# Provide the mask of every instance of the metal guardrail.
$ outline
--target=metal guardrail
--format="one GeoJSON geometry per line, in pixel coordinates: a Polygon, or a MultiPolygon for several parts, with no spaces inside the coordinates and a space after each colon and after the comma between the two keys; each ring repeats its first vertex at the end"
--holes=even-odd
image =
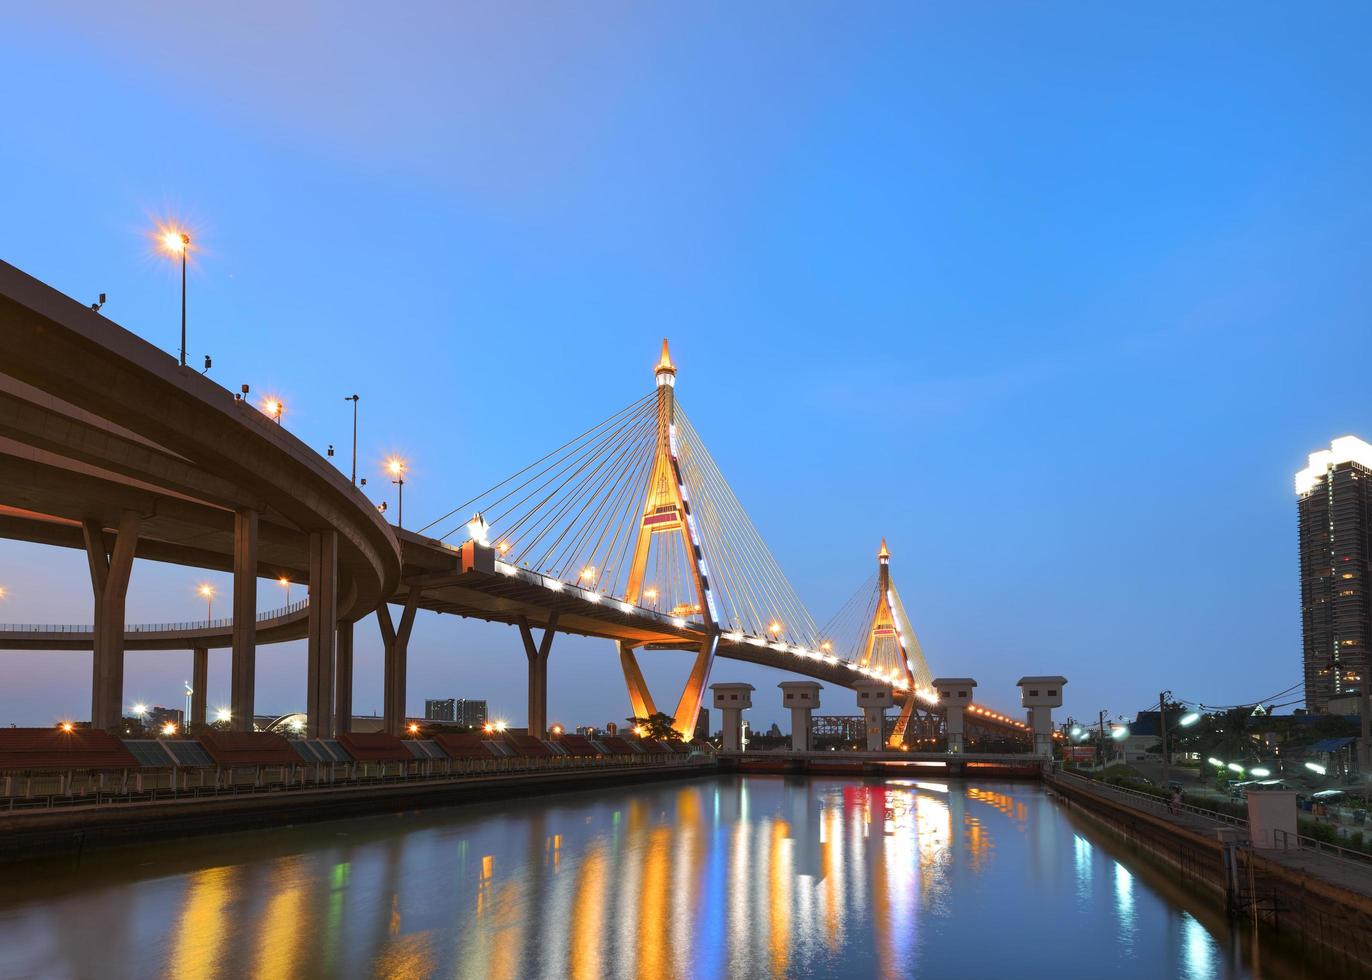
{"type": "MultiPolygon", "coordinates": [[[[1215,821],[1246,829],[1249,825],[1248,820],[1186,803],[1173,803],[1166,799],[1136,790],[1108,784],[1055,766],[1052,775],[1070,777],[1083,783],[1085,787],[1100,793],[1112,793],[1137,799],[1162,812],[1173,814],[1185,812],[1215,821]]],[[[1336,845],[1305,835],[1297,834],[1295,848],[1289,846],[1285,849],[1304,849],[1314,850],[1364,868],[1372,866],[1372,854],[1336,845]]],[[[1286,832],[1276,831],[1288,837],[1286,832]]]]}
{"type": "MultiPolygon", "coordinates": [[[[391,774],[331,776],[327,779],[301,780],[296,773],[326,767],[331,764],[302,762],[297,766],[288,766],[293,772],[286,781],[265,781],[259,784],[231,783],[178,787],[174,786],[122,792],[107,789],[81,794],[40,793],[25,797],[18,796],[0,797],[0,812],[47,811],[80,807],[105,807],[173,800],[232,797],[278,793],[356,789],[382,785],[424,786],[508,780],[513,778],[573,772],[580,773],[638,771],[645,769],[688,768],[710,771],[709,758],[695,754],[687,756],[674,755],[648,756],[629,762],[614,760],[566,760],[550,764],[439,773],[401,772],[391,774]]],[[[220,767],[219,772],[255,767],[220,767]]],[[[343,767],[350,763],[334,763],[343,767]]],[[[525,759],[526,764],[538,761],[525,759]]]]}
{"type": "MultiPolygon", "coordinates": [[[[223,629],[232,628],[233,617],[209,620],[185,621],[176,623],[126,624],[125,633],[155,633],[223,629]]],[[[90,624],[10,624],[0,623],[0,633],[37,633],[70,634],[94,633],[94,626],[90,624]]],[[[260,623],[286,617],[308,608],[308,597],[285,606],[258,613],[255,621],[260,623]]]]}

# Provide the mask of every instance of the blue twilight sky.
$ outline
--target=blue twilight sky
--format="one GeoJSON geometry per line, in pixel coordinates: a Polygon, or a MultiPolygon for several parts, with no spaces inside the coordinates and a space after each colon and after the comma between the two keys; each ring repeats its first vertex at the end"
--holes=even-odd
{"type": "MultiPolygon", "coordinates": [[[[318,449],[349,440],[351,392],[361,393],[361,467],[380,492],[379,460],[392,449],[411,457],[406,523],[422,524],[647,391],[661,336],[672,338],[682,403],[797,589],[823,623],[870,573],[878,539],[889,537],[895,577],[935,673],[976,676],[986,703],[1010,710],[1022,673],[1067,674],[1067,713],[1134,712],[1164,689],[1211,704],[1259,699],[1301,680],[1293,472],[1333,435],[1372,435],[1369,312],[1372,12],[1365,4],[829,3],[199,4],[47,2],[0,9],[0,257],[85,302],[106,291],[109,317],[171,352],[177,344],[177,276],[145,238],[156,217],[184,218],[203,244],[190,275],[191,357],[213,353],[218,382],[284,396],[287,426],[318,449]]],[[[513,630],[421,615],[412,646],[409,710],[436,696],[487,697],[494,712],[523,723],[524,658],[513,630]]],[[[82,555],[0,541],[4,621],[88,622],[90,599],[82,555]]],[[[88,654],[0,654],[0,722],[39,723],[88,715],[88,654]]],[[[629,713],[610,644],[564,638],[552,653],[552,719],[599,725],[629,713]]],[[[139,562],[129,601],[130,622],[203,616],[194,571],[139,562]]],[[[259,654],[259,711],[304,707],[303,644],[259,654]]],[[[126,698],[177,705],[188,654],[130,654],[126,698]]],[[[713,677],[757,684],[755,724],[780,719],[777,673],[721,660],[713,677]]],[[[380,709],[380,642],[370,620],[359,626],[358,711],[380,709]]],[[[650,654],[649,679],[668,703],[686,670],[685,657],[650,654]]],[[[212,656],[211,703],[227,700],[227,653],[212,656]]],[[[823,709],[851,714],[851,694],[830,691],[823,709]]]]}

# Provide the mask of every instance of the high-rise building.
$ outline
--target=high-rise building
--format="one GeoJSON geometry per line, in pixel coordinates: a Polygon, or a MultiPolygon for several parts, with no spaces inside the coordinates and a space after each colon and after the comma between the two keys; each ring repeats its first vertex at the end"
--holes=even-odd
{"type": "Polygon", "coordinates": [[[425,700],[425,720],[453,722],[456,720],[456,701],[450,698],[441,700],[425,700]]]}
{"type": "Polygon", "coordinates": [[[1329,448],[1309,454],[1308,466],[1295,475],[1298,509],[1304,679],[1307,710],[1323,712],[1329,699],[1360,690],[1367,672],[1369,648],[1372,644],[1372,593],[1368,592],[1372,558],[1372,445],[1351,435],[1334,439],[1329,448]]]}
{"type": "Polygon", "coordinates": [[[487,700],[457,699],[455,707],[455,721],[459,724],[473,728],[479,728],[487,722],[487,700]]]}

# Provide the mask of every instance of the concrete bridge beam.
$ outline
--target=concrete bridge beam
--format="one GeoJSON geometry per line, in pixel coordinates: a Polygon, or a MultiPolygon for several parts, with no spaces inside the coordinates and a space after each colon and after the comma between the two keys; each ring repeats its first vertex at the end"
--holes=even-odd
{"type": "Polygon", "coordinates": [[[255,708],[255,674],[257,591],[258,512],[249,508],[239,508],[234,515],[233,593],[232,601],[233,619],[231,665],[230,724],[234,731],[252,731],[255,708]]]}
{"type": "Polygon", "coordinates": [[[408,587],[399,625],[395,624],[388,605],[384,603],[377,609],[377,619],[382,635],[384,650],[384,670],[383,711],[385,732],[398,736],[403,734],[405,719],[408,644],[422,588],[411,581],[408,587]]]}
{"type": "Polygon", "coordinates": [[[534,643],[532,629],[526,617],[520,616],[517,622],[528,662],[528,710],[527,721],[529,734],[540,739],[547,736],[547,666],[558,617],[555,609],[550,615],[539,643],[534,643]]]}
{"type": "Polygon", "coordinates": [[[334,721],[333,705],[334,685],[334,643],[337,624],[337,564],[338,548],[336,531],[330,530],[309,532],[309,626],[308,639],[307,734],[311,737],[331,737],[334,721]]]}
{"type": "Polygon", "coordinates": [[[351,729],[353,686],[353,656],[354,622],[350,620],[338,621],[335,642],[335,675],[334,720],[333,730],[335,735],[349,733],[351,729]]]}
{"type": "Polygon", "coordinates": [[[94,617],[91,725],[97,729],[108,729],[118,724],[123,716],[124,643],[126,597],[142,517],[134,511],[124,511],[120,517],[113,548],[107,552],[103,526],[99,520],[82,521],[82,529],[93,589],[94,617]]]}
{"type": "Polygon", "coordinates": [[[189,721],[190,725],[205,725],[207,718],[208,648],[195,648],[192,657],[192,676],[191,715],[189,721]]]}

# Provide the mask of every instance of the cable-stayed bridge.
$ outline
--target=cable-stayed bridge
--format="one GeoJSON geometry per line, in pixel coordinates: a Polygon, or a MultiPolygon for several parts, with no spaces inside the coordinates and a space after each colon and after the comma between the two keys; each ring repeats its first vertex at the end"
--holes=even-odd
{"type": "MultiPolygon", "coordinates": [[[[123,669],[125,648],[193,649],[197,691],[190,721],[204,722],[208,649],[231,647],[230,723],[247,731],[255,714],[256,645],[300,636],[307,640],[307,735],[346,732],[352,719],[354,626],[374,612],[385,647],[384,708],[387,730],[398,735],[405,723],[407,646],[418,609],[434,610],[518,626],[529,667],[529,730],[541,734],[547,727],[547,663],[558,632],[611,640],[634,716],[668,712],[682,735],[691,736],[705,688],[718,657],[747,661],[850,687],[878,685],[902,708],[892,741],[898,743],[938,699],[911,620],[892,581],[884,543],[875,577],[824,627],[806,608],[676,398],[677,371],[665,341],[646,394],[414,533],[386,523],[370,500],[327,460],[257,408],[84,305],[0,262],[0,485],[0,537],[83,550],[90,568],[94,620],[88,628],[38,627],[0,631],[0,648],[92,649],[91,723],[112,728],[124,714],[123,669]],[[125,603],[134,558],[232,572],[231,617],[221,622],[147,634],[125,623],[125,603]],[[644,650],[678,651],[692,663],[683,691],[652,692],[638,662],[644,650]],[[303,584],[308,600],[285,618],[259,616],[256,583],[263,577],[303,584]]],[[[993,711],[977,718],[1016,734],[1025,726],[993,711]]]]}

